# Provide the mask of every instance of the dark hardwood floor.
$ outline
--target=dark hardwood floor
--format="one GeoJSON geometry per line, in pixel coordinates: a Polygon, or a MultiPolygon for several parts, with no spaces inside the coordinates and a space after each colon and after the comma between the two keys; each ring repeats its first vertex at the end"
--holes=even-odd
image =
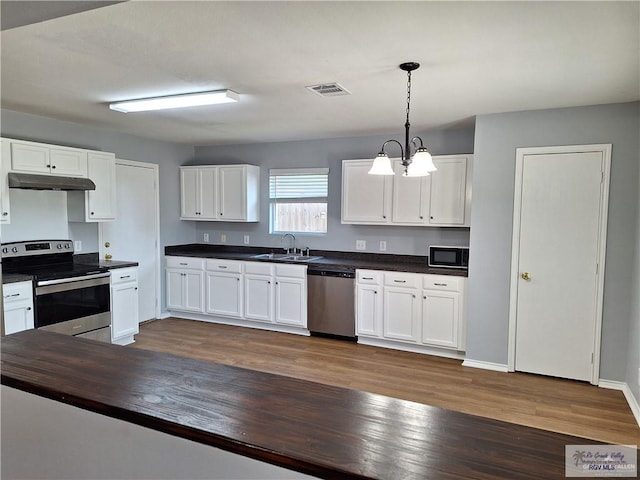
{"type": "Polygon", "coordinates": [[[622,392],[600,388],[586,383],[520,373],[504,373],[461,367],[461,360],[456,360],[361,345],[355,343],[323,338],[302,336],[172,318],[143,323],[133,347],[189,357],[384,395],[480,416],[613,444],[640,444],[640,430],[622,392]]]}

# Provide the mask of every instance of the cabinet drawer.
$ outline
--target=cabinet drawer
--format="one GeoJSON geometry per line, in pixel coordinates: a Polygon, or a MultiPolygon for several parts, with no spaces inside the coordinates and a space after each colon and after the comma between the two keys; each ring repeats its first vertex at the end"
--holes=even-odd
{"type": "Polygon", "coordinates": [[[24,300],[32,301],[33,290],[32,289],[32,282],[28,281],[23,282],[18,282],[10,284],[3,284],[3,295],[4,303],[6,304],[19,301],[26,301],[24,300]]]}
{"type": "Polygon", "coordinates": [[[204,259],[200,258],[185,257],[167,256],[166,258],[167,268],[193,269],[202,270],[204,267],[204,259]]]}
{"type": "Polygon", "coordinates": [[[377,271],[365,270],[356,270],[356,276],[358,284],[380,284],[382,280],[382,272],[377,271]]]}
{"type": "Polygon", "coordinates": [[[242,262],[238,261],[223,260],[215,259],[211,259],[206,261],[206,270],[211,271],[219,271],[229,273],[242,273],[242,262]]]}
{"type": "Polygon", "coordinates": [[[420,276],[419,274],[406,273],[390,272],[384,272],[384,285],[389,286],[412,288],[416,288],[419,286],[420,276]]]}
{"type": "Polygon", "coordinates": [[[265,275],[272,276],[274,268],[273,264],[262,262],[245,262],[245,274],[261,275],[265,275]]]}
{"type": "Polygon", "coordinates": [[[137,275],[138,267],[130,267],[126,268],[112,269],[111,272],[111,285],[130,282],[137,282],[137,275]]]}
{"type": "Polygon", "coordinates": [[[306,273],[307,267],[299,265],[279,264],[275,264],[276,276],[279,277],[304,278],[306,278],[306,273]]]}
{"type": "Polygon", "coordinates": [[[431,290],[454,291],[460,291],[462,284],[463,278],[454,276],[430,275],[423,275],[423,288],[431,290]]]}

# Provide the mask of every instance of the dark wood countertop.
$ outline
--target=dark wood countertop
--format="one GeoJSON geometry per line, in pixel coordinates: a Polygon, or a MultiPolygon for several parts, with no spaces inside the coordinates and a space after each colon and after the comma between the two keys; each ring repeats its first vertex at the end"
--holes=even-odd
{"type": "Polygon", "coordinates": [[[381,270],[468,277],[468,271],[464,269],[432,268],[428,266],[426,256],[386,254],[371,253],[311,250],[311,257],[319,256],[323,258],[309,262],[294,262],[278,259],[255,259],[254,255],[266,253],[283,253],[282,249],[275,248],[200,244],[186,244],[165,247],[165,255],[205,258],[214,258],[245,261],[265,261],[275,263],[293,263],[307,265],[310,270],[319,270],[326,268],[348,271],[359,269],[381,270]]]}
{"type": "Polygon", "coordinates": [[[595,444],[587,440],[446,410],[403,400],[286,377],[148,351],[107,344],[31,329],[1,339],[1,384],[27,392],[287,468],[323,478],[358,479],[445,479],[564,478],[565,444],[595,444]]]}

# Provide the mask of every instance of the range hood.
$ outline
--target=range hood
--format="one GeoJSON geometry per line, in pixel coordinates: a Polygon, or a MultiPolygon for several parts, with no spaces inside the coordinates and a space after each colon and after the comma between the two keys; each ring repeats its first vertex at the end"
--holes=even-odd
{"type": "Polygon", "coordinates": [[[28,174],[8,172],[8,184],[9,188],[27,189],[34,190],[84,191],[96,189],[95,183],[87,178],[71,177],[35,174],[28,174]]]}

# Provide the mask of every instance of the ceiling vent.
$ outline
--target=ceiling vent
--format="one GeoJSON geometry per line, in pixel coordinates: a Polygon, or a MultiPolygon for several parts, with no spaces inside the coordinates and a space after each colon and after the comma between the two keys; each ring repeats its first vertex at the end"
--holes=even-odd
{"type": "Polygon", "coordinates": [[[325,97],[329,97],[346,95],[350,95],[351,93],[343,87],[337,83],[328,83],[324,84],[320,84],[305,87],[315,93],[321,96],[325,97]]]}

